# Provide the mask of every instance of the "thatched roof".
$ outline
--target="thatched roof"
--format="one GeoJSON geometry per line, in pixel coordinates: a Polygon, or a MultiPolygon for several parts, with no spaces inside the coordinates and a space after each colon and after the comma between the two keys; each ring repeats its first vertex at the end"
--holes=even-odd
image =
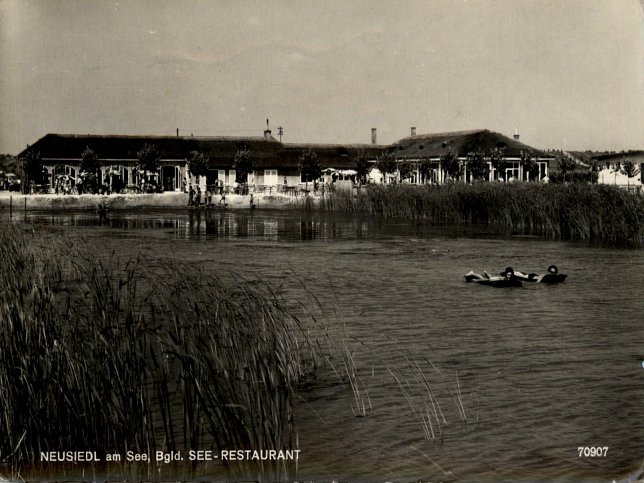
{"type": "Polygon", "coordinates": [[[23,156],[28,150],[35,150],[40,151],[42,156],[47,158],[80,159],[82,153],[88,145],[97,155],[101,159],[137,159],[137,154],[145,144],[154,145],[159,152],[162,159],[188,159],[192,151],[199,151],[211,157],[234,155],[238,150],[246,147],[263,155],[271,155],[280,149],[280,143],[273,139],[266,139],[262,137],[213,137],[143,136],[102,135],[52,134],[48,134],[18,155],[23,156]]]}
{"type": "Polygon", "coordinates": [[[599,161],[614,160],[621,160],[625,158],[642,158],[644,155],[644,150],[627,150],[629,151],[614,152],[610,152],[592,153],[592,158],[599,161]]]}
{"type": "Polygon", "coordinates": [[[480,148],[486,153],[496,148],[502,149],[507,157],[518,157],[521,151],[531,150],[543,159],[553,158],[551,154],[540,151],[503,135],[487,130],[477,130],[442,133],[422,134],[405,138],[391,145],[357,144],[330,144],[282,143],[271,137],[219,137],[151,136],[48,134],[21,153],[18,157],[24,157],[29,150],[39,151],[45,160],[80,160],[83,151],[89,146],[100,159],[114,161],[137,160],[139,151],[147,144],[154,145],[159,152],[161,160],[189,160],[192,152],[200,152],[208,156],[211,168],[227,169],[231,167],[237,152],[242,149],[249,149],[254,167],[258,169],[296,169],[302,152],[311,148],[317,155],[322,168],[350,169],[354,167],[357,154],[361,151],[365,152],[368,158],[374,159],[383,151],[393,151],[398,159],[437,158],[449,150],[461,157],[480,148]]]}
{"type": "Polygon", "coordinates": [[[459,157],[464,157],[478,149],[482,149],[486,154],[495,149],[501,149],[507,157],[519,157],[522,151],[532,150],[535,155],[544,158],[552,158],[551,154],[531,147],[514,139],[492,131],[483,129],[478,130],[424,134],[407,137],[393,144],[392,149],[397,158],[417,159],[422,158],[437,158],[450,150],[459,157]]]}
{"type": "Polygon", "coordinates": [[[102,160],[137,160],[138,152],[147,144],[154,145],[158,151],[162,160],[189,160],[192,152],[201,152],[208,156],[210,166],[214,168],[230,168],[237,152],[243,148],[250,151],[254,166],[260,168],[297,167],[301,153],[309,148],[315,151],[322,167],[348,168],[353,165],[357,153],[362,150],[374,159],[383,150],[383,146],[363,144],[346,145],[334,144],[284,144],[272,138],[256,137],[200,137],[150,136],[95,135],[59,134],[48,134],[18,155],[23,158],[29,150],[39,151],[44,159],[80,160],[83,151],[89,146],[102,160]]]}

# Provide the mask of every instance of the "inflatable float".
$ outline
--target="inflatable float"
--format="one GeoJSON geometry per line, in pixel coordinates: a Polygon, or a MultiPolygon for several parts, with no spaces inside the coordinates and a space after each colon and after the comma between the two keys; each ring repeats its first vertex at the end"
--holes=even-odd
{"type": "Polygon", "coordinates": [[[522,281],[517,278],[514,271],[510,266],[499,276],[489,276],[485,271],[482,275],[471,271],[465,275],[466,282],[476,283],[482,285],[497,287],[501,288],[508,287],[522,287],[522,281]]]}
{"type": "MultiPolygon", "coordinates": [[[[532,273],[525,273],[518,271],[513,271],[515,277],[522,282],[531,282],[551,284],[563,283],[567,279],[567,274],[560,274],[557,267],[554,264],[548,267],[547,272],[542,274],[532,273]]],[[[502,276],[507,272],[503,271],[500,275],[502,276]]],[[[509,266],[506,271],[511,268],[509,266]]]]}

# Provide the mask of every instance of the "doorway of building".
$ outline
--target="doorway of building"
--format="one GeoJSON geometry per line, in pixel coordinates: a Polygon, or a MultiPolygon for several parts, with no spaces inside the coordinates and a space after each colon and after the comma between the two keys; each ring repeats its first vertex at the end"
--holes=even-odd
{"type": "Polygon", "coordinates": [[[161,170],[161,180],[164,191],[175,191],[175,181],[176,171],[174,166],[163,166],[161,170]]]}

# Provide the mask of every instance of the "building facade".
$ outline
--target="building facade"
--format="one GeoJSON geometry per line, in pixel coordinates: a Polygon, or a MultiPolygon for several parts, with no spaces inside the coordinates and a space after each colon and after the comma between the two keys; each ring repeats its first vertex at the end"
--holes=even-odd
{"type": "Polygon", "coordinates": [[[644,151],[629,151],[618,153],[606,153],[594,155],[592,159],[598,170],[598,182],[604,184],[608,184],[626,187],[634,187],[641,188],[644,183],[642,174],[644,171],[644,151]],[[631,167],[630,171],[627,167],[630,162],[631,167]]]}
{"type": "MultiPolygon", "coordinates": [[[[191,185],[199,184],[203,187],[215,184],[228,187],[236,186],[235,157],[240,150],[249,150],[253,168],[247,183],[257,188],[299,187],[308,183],[300,174],[299,161],[301,154],[309,149],[316,153],[323,175],[321,182],[337,181],[350,183],[355,180],[355,159],[362,152],[375,167],[378,158],[387,153],[394,158],[397,167],[405,163],[412,165],[412,175],[403,180],[397,170],[387,177],[374,168],[368,177],[371,182],[401,181],[415,183],[443,183],[449,178],[442,164],[445,153],[452,153],[462,167],[459,180],[472,181],[468,171],[469,154],[478,150],[486,156],[495,151],[505,162],[501,179],[530,180],[523,168],[522,153],[531,152],[539,167],[538,178],[543,180],[547,175],[552,156],[519,142],[516,135],[514,139],[488,130],[467,131],[416,135],[413,127],[411,135],[390,145],[376,144],[376,131],[372,130],[372,144],[319,144],[283,143],[272,137],[268,128],[263,136],[251,137],[137,136],[103,135],[48,134],[22,152],[19,157],[24,158],[29,152],[39,153],[44,169],[44,190],[55,191],[61,178],[74,185],[81,181],[80,170],[83,152],[89,147],[100,161],[99,184],[117,191],[137,190],[141,184],[143,175],[138,169],[140,152],[146,145],[154,147],[159,156],[159,171],[144,174],[147,180],[167,191],[187,191],[191,185]],[[207,174],[198,179],[190,173],[190,160],[194,153],[202,153],[208,160],[207,174]],[[421,176],[421,165],[430,163],[430,176],[421,176]]],[[[491,161],[487,161],[489,169],[487,180],[500,178],[491,161]]]]}
{"type": "Polygon", "coordinates": [[[410,162],[415,169],[411,178],[412,184],[427,181],[422,179],[420,167],[421,163],[429,163],[430,169],[429,182],[441,184],[448,180],[449,175],[443,165],[443,161],[448,153],[457,159],[460,166],[459,179],[468,182],[474,181],[469,164],[472,153],[481,153],[487,166],[487,173],[483,178],[488,181],[498,180],[539,181],[548,177],[548,167],[554,158],[552,154],[538,150],[520,142],[517,134],[512,138],[487,130],[477,130],[453,132],[424,134],[417,135],[415,128],[411,128],[411,135],[396,142],[389,148],[398,162],[410,162]],[[525,167],[525,158],[529,153],[539,170],[531,178],[525,167]],[[502,162],[502,168],[496,168],[491,158],[493,152],[502,162]]]}

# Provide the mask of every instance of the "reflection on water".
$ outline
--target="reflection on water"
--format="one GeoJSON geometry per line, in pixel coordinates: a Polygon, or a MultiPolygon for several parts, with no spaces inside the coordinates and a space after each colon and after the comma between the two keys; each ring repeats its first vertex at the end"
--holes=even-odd
{"type": "Polygon", "coordinates": [[[295,212],[115,212],[103,226],[93,214],[28,213],[27,223],[81,235],[88,243],[125,257],[142,252],[158,259],[197,265],[212,273],[232,271],[272,281],[286,290],[304,284],[322,303],[341,314],[362,386],[368,392],[373,409],[365,418],[353,416],[351,391],[329,370],[301,390],[298,409],[301,478],[319,481],[612,481],[636,471],[642,464],[644,373],[639,363],[644,356],[643,300],[644,255],[641,251],[603,248],[524,237],[509,237],[478,230],[428,227],[416,223],[346,215],[311,214],[295,212]],[[523,288],[499,289],[464,283],[463,275],[470,270],[496,272],[509,265],[523,271],[543,271],[554,262],[569,279],[558,287],[527,283],[523,288]],[[425,439],[422,415],[406,399],[409,386],[417,383],[413,362],[434,378],[430,382],[447,421],[440,438],[433,442],[425,439]],[[609,446],[607,458],[578,457],[578,446],[609,446]],[[465,416],[455,409],[456,375],[465,416]]]}
{"type": "MultiPolygon", "coordinates": [[[[263,211],[199,210],[174,211],[114,212],[104,221],[91,211],[71,212],[28,212],[18,219],[41,225],[84,228],[94,227],[114,229],[115,235],[129,236],[141,230],[170,230],[174,238],[197,239],[204,237],[231,238],[252,237],[275,241],[344,240],[356,240],[394,236],[415,236],[427,232],[429,227],[404,220],[383,220],[372,217],[352,215],[279,211],[267,212],[263,211]]],[[[500,236],[498,232],[482,227],[431,227],[431,233],[453,236],[500,236]]]]}

